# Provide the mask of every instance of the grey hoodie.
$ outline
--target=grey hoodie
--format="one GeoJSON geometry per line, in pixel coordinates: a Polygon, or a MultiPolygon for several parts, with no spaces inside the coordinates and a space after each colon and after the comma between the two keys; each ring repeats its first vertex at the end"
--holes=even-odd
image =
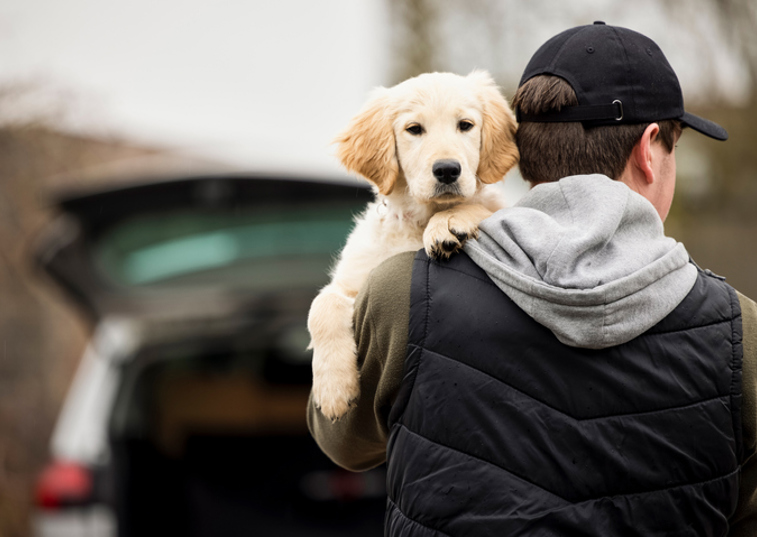
{"type": "Polygon", "coordinates": [[[466,242],[465,251],[515,303],[538,322],[552,330],[560,341],[571,346],[597,349],[624,343],[646,331],[670,313],[690,291],[697,277],[697,272],[682,244],[665,236],[662,221],[651,203],[622,183],[601,175],[566,177],[557,182],[537,185],[514,206],[502,210],[480,224],[479,239],[466,242]]]}

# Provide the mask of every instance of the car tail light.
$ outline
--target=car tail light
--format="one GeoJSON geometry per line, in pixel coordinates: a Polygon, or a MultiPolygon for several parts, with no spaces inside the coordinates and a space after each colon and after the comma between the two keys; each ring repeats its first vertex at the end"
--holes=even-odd
{"type": "Polygon", "coordinates": [[[376,470],[360,473],[354,473],[343,470],[330,470],[328,471],[316,471],[306,474],[301,481],[300,487],[305,496],[315,501],[350,501],[383,497],[386,493],[385,472],[376,470]]]}
{"type": "Polygon", "coordinates": [[[47,466],[40,475],[36,484],[35,498],[37,506],[46,509],[54,509],[62,507],[82,505],[87,503],[91,499],[93,487],[92,475],[89,469],[77,463],[56,461],[47,466]]]}

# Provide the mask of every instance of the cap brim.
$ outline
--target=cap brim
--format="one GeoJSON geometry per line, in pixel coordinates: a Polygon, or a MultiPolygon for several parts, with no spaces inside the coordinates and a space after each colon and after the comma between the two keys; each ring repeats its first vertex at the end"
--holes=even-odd
{"type": "Polygon", "coordinates": [[[713,122],[687,112],[684,113],[680,120],[683,124],[709,137],[719,140],[724,141],[728,139],[728,133],[723,127],[713,122]]]}

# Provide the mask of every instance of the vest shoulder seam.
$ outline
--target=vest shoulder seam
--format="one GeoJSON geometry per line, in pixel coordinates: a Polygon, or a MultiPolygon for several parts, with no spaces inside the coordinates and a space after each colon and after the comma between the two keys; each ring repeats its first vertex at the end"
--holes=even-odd
{"type": "Polygon", "coordinates": [[[732,419],[732,429],[738,461],[743,464],[745,449],[743,441],[742,403],[743,391],[743,321],[741,308],[737,293],[733,287],[723,283],[729,296],[731,309],[731,344],[732,354],[730,363],[732,374],[729,400],[732,419]]]}
{"type": "MultiPolygon", "coordinates": [[[[410,354],[410,349],[414,347],[420,352],[415,365],[415,370],[412,375],[412,380],[409,387],[407,396],[405,397],[401,407],[397,407],[399,412],[394,419],[397,423],[401,423],[408,403],[410,394],[414,393],[415,383],[419,369],[423,360],[423,355],[425,351],[425,343],[428,336],[428,329],[430,313],[430,305],[431,301],[430,292],[430,276],[429,278],[430,265],[429,260],[416,257],[413,263],[413,273],[415,272],[415,264],[420,261],[425,261],[425,271],[423,284],[425,289],[425,307],[423,323],[424,322],[422,345],[415,345],[410,342],[411,334],[412,330],[408,326],[408,341],[406,347],[408,350],[405,356],[405,375],[408,371],[407,366],[407,358],[410,354]]],[[[413,287],[414,283],[411,281],[411,294],[413,287]]],[[[392,405],[398,405],[397,399],[392,405]]],[[[411,299],[411,310],[412,308],[412,297],[411,299]]],[[[413,274],[412,279],[416,277],[413,274]]]]}

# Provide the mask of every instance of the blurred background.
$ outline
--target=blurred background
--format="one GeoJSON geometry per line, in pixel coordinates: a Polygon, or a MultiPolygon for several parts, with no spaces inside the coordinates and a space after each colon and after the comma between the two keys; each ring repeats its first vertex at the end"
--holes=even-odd
{"type": "MultiPolygon", "coordinates": [[[[0,537],[30,536],[35,478],[48,460],[51,430],[93,326],[36,267],[31,255],[40,233],[56,214],[50,200],[56,192],[97,188],[141,178],[220,173],[296,174],[303,177],[343,179],[329,142],[360,107],[372,87],[391,85],[420,72],[490,70],[509,99],[530,56],[547,38],[568,27],[600,20],[638,30],[657,41],[681,79],[687,109],[724,125],[731,137],[725,144],[688,132],[678,145],[678,191],[666,228],[669,235],[684,242],[699,265],[726,276],[729,282],[748,296],[757,297],[755,238],[757,234],[757,116],[757,5],[751,0],[639,0],[621,3],[608,0],[360,0],[283,0],[278,2],[183,0],[114,2],[107,0],[5,0],[0,6],[0,537]]],[[[524,191],[515,172],[507,180],[513,199],[524,191]]]]}

